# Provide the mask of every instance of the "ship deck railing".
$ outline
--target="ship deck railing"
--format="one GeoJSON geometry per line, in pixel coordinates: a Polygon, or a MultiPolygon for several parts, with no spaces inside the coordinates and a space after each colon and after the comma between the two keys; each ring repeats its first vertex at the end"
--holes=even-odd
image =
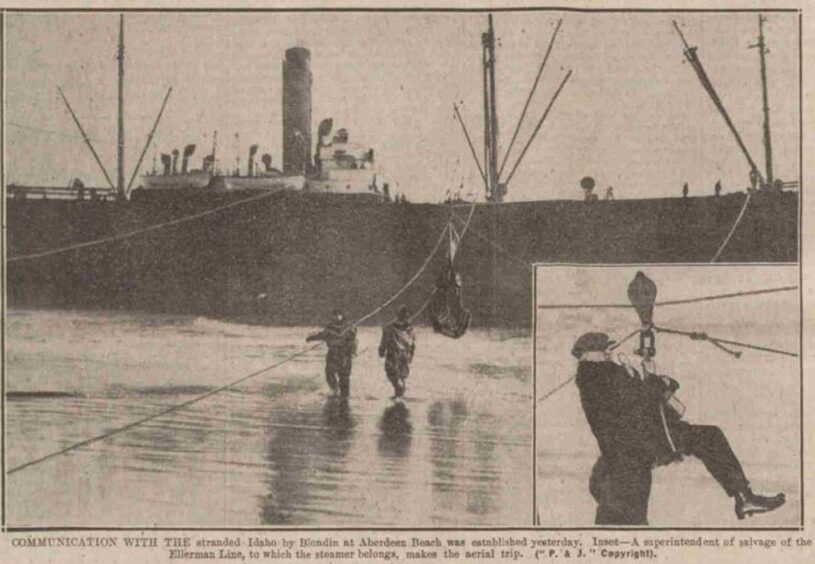
{"type": "Polygon", "coordinates": [[[109,188],[85,188],[81,190],[74,188],[44,187],[21,186],[12,184],[6,187],[6,198],[12,200],[64,200],[87,201],[103,201],[115,199],[115,192],[109,188]]]}

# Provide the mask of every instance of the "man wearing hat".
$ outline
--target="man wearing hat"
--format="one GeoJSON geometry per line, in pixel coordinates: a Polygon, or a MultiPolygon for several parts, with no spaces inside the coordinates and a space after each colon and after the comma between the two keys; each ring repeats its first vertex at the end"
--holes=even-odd
{"type": "Polygon", "coordinates": [[[397,319],[383,328],[382,336],[378,352],[380,357],[384,357],[386,376],[394,388],[394,398],[400,398],[404,396],[406,385],[406,380],[409,375],[410,367],[415,351],[415,339],[407,306],[402,305],[399,309],[397,319]]]}
{"type": "Polygon", "coordinates": [[[601,525],[647,525],[648,502],[651,486],[651,470],[655,466],[681,459],[684,454],[698,457],[729,496],[735,498],[735,511],[738,518],[774,510],[785,503],[784,493],[769,497],[757,495],[752,492],[740,464],[722,431],[716,426],[693,425],[681,420],[681,413],[671,409],[670,398],[679,386],[675,380],[643,371],[644,377],[631,367],[624,367],[610,360],[613,342],[606,333],[593,332],[582,335],[573,346],[572,355],[579,360],[576,379],[584,412],[602,454],[592,470],[589,489],[598,504],[595,523],[601,525]]]}
{"type": "Polygon", "coordinates": [[[339,393],[341,397],[348,398],[350,391],[350,376],[352,368],[352,360],[356,353],[357,349],[356,328],[346,323],[342,311],[336,308],[333,312],[333,319],[324,330],[307,337],[306,342],[319,341],[324,341],[328,348],[325,366],[326,380],[332,392],[339,393]]]}

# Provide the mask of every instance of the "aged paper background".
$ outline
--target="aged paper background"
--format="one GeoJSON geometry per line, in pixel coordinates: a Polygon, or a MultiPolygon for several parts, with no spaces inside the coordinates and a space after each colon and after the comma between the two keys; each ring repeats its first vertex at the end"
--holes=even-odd
{"type": "MultiPolygon", "coordinates": [[[[792,548],[710,549],[659,549],[656,556],[660,561],[741,562],[763,562],[769,559],[785,562],[807,562],[815,559],[815,547],[794,547],[800,538],[813,542],[815,525],[812,507],[812,469],[815,465],[814,443],[810,440],[812,420],[807,408],[815,404],[812,387],[808,385],[810,367],[814,361],[810,339],[814,320],[811,304],[815,299],[810,278],[811,263],[815,260],[811,243],[813,232],[809,219],[814,211],[805,190],[813,179],[810,171],[815,117],[813,110],[812,59],[815,15],[809,3],[802,1],[776,2],[690,2],[678,0],[670,3],[604,2],[583,2],[445,3],[444,8],[563,6],[589,8],[756,8],[797,8],[802,10],[803,91],[802,108],[803,176],[800,180],[802,209],[801,242],[803,281],[803,339],[802,360],[804,368],[803,403],[804,407],[804,486],[802,504],[804,529],[735,531],[603,531],[581,530],[574,524],[564,524],[572,529],[551,530],[534,528],[531,524],[533,500],[523,500],[509,495],[500,502],[514,505],[503,510],[511,530],[501,530],[504,525],[499,524],[496,531],[487,527],[462,531],[450,530],[436,531],[424,529],[411,530],[320,530],[300,529],[250,530],[157,530],[153,531],[79,530],[10,532],[5,529],[0,536],[0,561],[19,562],[136,562],[169,560],[171,548],[184,546],[184,538],[194,542],[203,539],[218,540],[240,538],[245,551],[248,538],[275,539],[280,548],[284,540],[300,544],[300,539],[324,540],[334,538],[340,541],[353,538],[358,548],[361,538],[404,539],[410,544],[414,538],[430,541],[438,537],[446,546],[448,539],[520,538],[548,540],[580,539],[583,547],[594,546],[595,539],[655,539],[678,538],[694,539],[698,537],[725,540],[772,539],[780,543],[789,539],[794,543],[792,548]],[[28,548],[17,546],[25,539],[48,537],[83,538],[116,538],[118,548],[28,548]],[[158,549],[133,549],[122,546],[126,537],[156,537],[158,549]],[[528,516],[528,524],[524,525],[516,515],[528,516]]],[[[177,3],[159,2],[147,3],[125,2],[65,2],[61,6],[83,8],[114,8],[133,7],[178,8],[177,3]]],[[[417,518],[427,507],[428,500],[412,499],[409,487],[404,493],[405,506],[386,509],[390,511],[402,510],[417,518]]],[[[563,558],[563,552],[549,553],[552,544],[547,544],[543,553],[523,552],[527,559],[563,558]]],[[[233,7],[235,3],[198,2],[184,3],[184,7],[233,7]]],[[[53,7],[49,2],[5,3],[3,7],[53,7]]],[[[241,2],[240,7],[284,7],[294,4],[241,2]]],[[[384,7],[381,3],[352,2],[341,6],[384,7]]],[[[608,560],[595,555],[579,557],[573,552],[570,558],[592,561],[608,560]]],[[[327,3],[301,2],[296,7],[325,7],[327,3]]],[[[498,553],[487,561],[513,561],[513,557],[503,557],[498,553]]],[[[413,7],[440,7],[437,3],[402,4],[413,7]]],[[[797,92],[786,93],[790,105],[797,104],[797,92]]],[[[527,84],[531,67],[526,64],[521,82],[527,84]]],[[[720,123],[715,123],[716,135],[726,136],[720,123]]],[[[745,88],[753,90],[755,80],[751,75],[745,88]]],[[[781,95],[774,92],[776,105],[782,105],[781,95]]],[[[755,517],[752,522],[755,527],[762,527],[761,521],[755,517]]],[[[518,480],[531,479],[532,471],[530,467],[528,477],[519,475],[518,480]]],[[[406,178],[405,183],[423,181],[419,178],[406,178]]],[[[36,495],[37,484],[31,484],[31,495],[36,495]]],[[[525,461],[533,456],[531,447],[525,461]]],[[[579,92],[571,92],[572,96],[579,97],[579,92]]],[[[725,139],[723,143],[732,143],[732,139],[725,139]]],[[[596,17],[611,17],[599,13],[596,17]]],[[[684,80],[696,80],[691,75],[684,80]]],[[[4,163],[9,155],[6,148],[4,163]]],[[[372,556],[371,561],[383,560],[372,556]]],[[[531,486],[526,491],[532,495],[531,486]]],[[[557,197],[571,197],[566,194],[557,197]]]]}

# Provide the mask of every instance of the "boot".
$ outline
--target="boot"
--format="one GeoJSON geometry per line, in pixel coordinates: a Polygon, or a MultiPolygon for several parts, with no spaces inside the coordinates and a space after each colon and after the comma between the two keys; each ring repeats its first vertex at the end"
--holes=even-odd
{"type": "Polygon", "coordinates": [[[750,516],[757,513],[764,513],[772,511],[783,505],[786,501],[785,494],[781,493],[774,496],[764,496],[755,494],[748,488],[735,494],[735,511],[738,519],[741,520],[746,516],[750,516]]]}

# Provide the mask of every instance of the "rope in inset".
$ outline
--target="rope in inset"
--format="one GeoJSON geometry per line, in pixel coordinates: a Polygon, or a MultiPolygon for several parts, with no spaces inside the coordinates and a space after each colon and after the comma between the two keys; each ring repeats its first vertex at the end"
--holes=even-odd
{"type": "Polygon", "coordinates": [[[99,239],[74,244],[45,251],[23,255],[8,257],[6,262],[12,262],[35,259],[67,252],[83,248],[91,247],[136,236],[148,232],[199,219],[219,212],[278,194],[277,192],[268,192],[240,200],[170,221],[99,239]]]}
{"type": "MultiPolygon", "coordinates": [[[[577,377],[574,374],[573,376],[562,382],[550,390],[537,401],[541,402],[552,396],[571,382],[577,377]]],[[[619,347],[626,342],[639,333],[639,328],[638,330],[633,331],[618,342],[611,346],[608,350],[611,351],[619,347]]]]}
{"type": "MultiPolygon", "coordinates": [[[[712,295],[693,298],[681,299],[655,302],[654,306],[669,306],[733,298],[797,290],[799,287],[796,285],[764,289],[754,290],[723,294],[712,295]]],[[[599,308],[633,308],[631,304],[621,304],[543,304],[537,305],[538,309],[581,309],[586,308],[590,309],[599,308]]]]}
{"type": "Polygon", "coordinates": [[[730,345],[766,352],[799,358],[799,354],[783,350],[773,348],[735,341],[710,336],[702,332],[698,332],[684,331],[654,326],[653,329],[658,332],[679,335],[688,337],[694,340],[704,340],[709,341],[715,345],[721,344],[730,345]]]}
{"type": "MultiPolygon", "coordinates": [[[[798,358],[799,354],[783,350],[710,336],[705,333],[678,330],[654,326],[653,329],[658,332],[679,335],[688,337],[694,340],[705,340],[729,353],[739,358],[742,353],[731,351],[722,345],[729,345],[771,353],[798,358]]],[[[554,387],[537,401],[539,402],[544,401],[575,379],[576,375],[572,377],[554,387]]],[[[640,332],[639,328],[608,349],[613,350],[621,345],[632,337],[640,332]]]]}

